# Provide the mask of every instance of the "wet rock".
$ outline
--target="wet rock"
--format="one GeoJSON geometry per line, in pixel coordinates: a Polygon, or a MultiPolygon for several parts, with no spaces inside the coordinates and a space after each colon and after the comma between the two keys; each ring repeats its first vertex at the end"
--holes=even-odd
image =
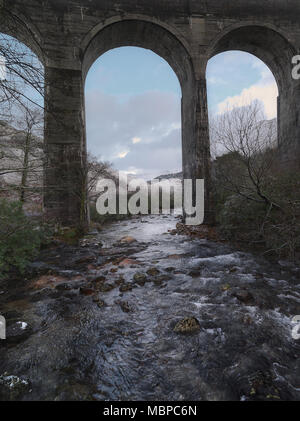
{"type": "Polygon", "coordinates": [[[188,274],[189,276],[193,278],[197,278],[201,276],[201,272],[199,271],[200,270],[195,269],[191,270],[188,274]]]}
{"type": "Polygon", "coordinates": [[[127,237],[123,237],[120,241],[120,244],[127,244],[129,245],[134,243],[138,241],[134,238],[130,236],[125,236],[127,237]]]}
{"type": "Polygon", "coordinates": [[[132,289],[133,289],[131,284],[123,284],[125,285],[121,285],[119,289],[119,290],[121,293],[126,292],[132,291],[132,289]]]}
{"type": "Polygon", "coordinates": [[[178,260],[182,259],[185,255],[173,254],[174,255],[169,255],[167,258],[167,259],[172,260],[178,260]]]}
{"type": "Polygon", "coordinates": [[[157,286],[161,286],[163,283],[168,281],[172,279],[170,276],[166,275],[162,275],[158,277],[156,277],[153,281],[153,283],[157,286]]]}
{"type": "Polygon", "coordinates": [[[35,276],[42,275],[50,274],[51,272],[55,272],[57,268],[48,263],[39,261],[37,262],[33,262],[28,265],[28,270],[31,276],[35,276]]]}
{"type": "Polygon", "coordinates": [[[96,265],[101,266],[104,264],[105,264],[106,261],[106,257],[104,256],[98,256],[96,261],[96,265]]]}
{"type": "Polygon", "coordinates": [[[147,281],[147,276],[143,273],[138,272],[136,273],[135,274],[133,278],[136,283],[141,286],[144,286],[147,281]]]}
{"type": "Polygon", "coordinates": [[[110,248],[104,248],[100,250],[99,254],[103,257],[111,257],[124,256],[124,249],[120,247],[112,247],[110,248]]]}
{"type": "Polygon", "coordinates": [[[162,280],[158,279],[154,279],[153,282],[155,286],[162,286],[163,282],[162,280]]]}
{"type": "Polygon", "coordinates": [[[62,283],[58,285],[57,285],[55,289],[59,291],[68,291],[72,290],[72,285],[68,283],[62,283]]]}
{"type": "Polygon", "coordinates": [[[119,257],[119,263],[125,258],[128,256],[132,255],[141,251],[145,249],[146,245],[139,243],[138,246],[134,247],[129,247],[129,245],[125,243],[123,244],[117,243],[112,247],[103,249],[99,251],[100,256],[109,258],[114,257],[119,257]]]}
{"type": "Polygon", "coordinates": [[[96,231],[93,232],[88,234],[87,235],[91,238],[85,238],[79,241],[79,246],[83,248],[94,247],[102,248],[104,244],[97,240],[97,238],[98,232],[96,231]]]}
{"type": "Polygon", "coordinates": [[[8,373],[4,373],[4,374],[0,376],[0,400],[4,401],[8,400],[9,401],[13,401],[17,400],[24,394],[30,392],[30,384],[28,380],[22,379],[20,377],[13,375],[8,375],[8,373]]]}
{"type": "Polygon", "coordinates": [[[31,285],[32,288],[37,289],[41,289],[47,287],[54,288],[59,284],[63,283],[68,282],[68,279],[64,277],[54,275],[50,274],[52,275],[46,275],[42,276],[38,279],[34,281],[31,285]]]}
{"type": "Polygon", "coordinates": [[[75,261],[74,263],[79,265],[82,264],[89,264],[94,262],[95,260],[95,256],[93,255],[87,255],[89,256],[84,256],[76,260],[75,261]]]}
{"type": "Polygon", "coordinates": [[[252,318],[248,315],[245,315],[243,318],[243,323],[248,325],[252,325],[254,322],[252,318]]]}
{"type": "Polygon", "coordinates": [[[110,283],[104,283],[106,284],[102,284],[96,289],[100,292],[106,293],[112,291],[115,287],[115,285],[110,283]]]}
{"type": "Polygon", "coordinates": [[[32,331],[31,327],[25,322],[21,321],[17,321],[19,322],[13,323],[14,324],[8,326],[6,332],[6,342],[12,344],[16,344],[24,341],[31,335],[32,331]]]}
{"type": "Polygon", "coordinates": [[[106,304],[103,300],[99,300],[97,303],[98,308],[102,308],[106,306],[106,304]]]}
{"type": "Polygon", "coordinates": [[[177,333],[192,333],[196,332],[200,330],[200,324],[198,320],[194,317],[187,317],[177,323],[174,329],[174,332],[177,333]]]}
{"type": "Polygon", "coordinates": [[[75,382],[73,379],[71,381],[67,381],[62,385],[57,388],[57,395],[54,399],[54,401],[90,401],[94,400],[90,388],[85,384],[75,382]]]}
{"type": "Polygon", "coordinates": [[[133,311],[133,308],[128,302],[124,301],[117,301],[116,303],[119,305],[124,313],[129,313],[133,311]]]}
{"type": "Polygon", "coordinates": [[[71,270],[61,270],[58,268],[56,272],[57,274],[58,275],[66,278],[70,280],[79,279],[83,277],[79,271],[71,270]]]}
{"type": "Polygon", "coordinates": [[[76,291],[73,290],[71,291],[68,292],[68,291],[64,293],[64,297],[70,300],[71,300],[75,299],[78,295],[76,291]]]}
{"type": "Polygon", "coordinates": [[[246,290],[237,290],[232,293],[232,297],[233,296],[239,300],[241,302],[245,304],[248,304],[253,302],[254,300],[254,298],[252,294],[246,290]]]}
{"type": "Polygon", "coordinates": [[[82,287],[86,284],[86,280],[82,279],[78,279],[78,280],[71,281],[67,284],[69,285],[71,289],[76,290],[80,289],[80,287],[82,287]]]}
{"type": "Polygon", "coordinates": [[[166,270],[165,271],[170,273],[175,271],[177,269],[174,267],[168,267],[164,269],[166,270]]]}
{"type": "Polygon", "coordinates": [[[117,265],[118,267],[121,261],[122,261],[124,257],[122,256],[123,257],[119,257],[115,259],[111,262],[112,264],[113,265],[117,267],[117,265]]]}
{"type": "Polygon", "coordinates": [[[124,279],[123,276],[120,276],[119,279],[115,280],[114,284],[118,287],[124,283],[124,279]]]}
{"type": "Polygon", "coordinates": [[[251,374],[247,378],[248,384],[245,391],[245,395],[248,401],[276,401],[281,400],[280,392],[278,388],[276,387],[275,382],[275,378],[273,374],[269,371],[264,372],[260,370],[256,372],[251,374]]]}
{"type": "Polygon", "coordinates": [[[124,259],[120,262],[119,267],[122,268],[123,268],[134,265],[138,265],[139,263],[139,262],[133,259],[125,258],[127,259],[124,259]]]}
{"type": "Polygon", "coordinates": [[[32,302],[32,303],[41,301],[45,299],[50,298],[52,297],[53,293],[55,294],[54,290],[53,289],[48,287],[49,288],[44,288],[30,295],[29,301],[32,302]]]}
{"type": "Polygon", "coordinates": [[[96,284],[98,283],[105,282],[106,279],[105,276],[101,275],[99,276],[97,276],[91,279],[92,284],[93,283],[97,283],[96,284]]]}
{"type": "Polygon", "coordinates": [[[22,317],[22,313],[19,311],[13,310],[9,310],[11,311],[3,312],[1,310],[1,315],[3,315],[5,317],[6,321],[15,321],[16,323],[17,319],[18,319],[22,317]]]}
{"type": "Polygon", "coordinates": [[[154,268],[150,268],[147,272],[148,275],[151,276],[155,276],[159,275],[160,272],[157,268],[153,267],[154,268]]]}
{"type": "Polygon", "coordinates": [[[96,291],[94,289],[86,288],[81,287],[80,290],[80,294],[86,296],[90,296],[95,295],[96,291]]]}

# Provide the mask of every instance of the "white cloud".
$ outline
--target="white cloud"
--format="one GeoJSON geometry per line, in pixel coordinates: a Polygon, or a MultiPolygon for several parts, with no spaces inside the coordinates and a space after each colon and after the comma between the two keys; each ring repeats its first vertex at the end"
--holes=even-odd
{"type": "Polygon", "coordinates": [[[181,135],[181,102],[179,96],[168,92],[150,91],[137,95],[131,96],[120,102],[120,96],[106,94],[98,90],[91,90],[86,93],[88,148],[94,155],[113,163],[115,169],[143,177],[147,180],[159,175],[168,170],[180,171],[182,166],[181,135]]]}
{"type": "Polygon", "coordinates": [[[122,159],[126,158],[127,154],[128,156],[129,151],[125,151],[120,153],[117,155],[117,158],[122,159]]]}
{"type": "Polygon", "coordinates": [[[262,102],[267,118],[270,119],[276,118],[277,114],[277,106],[278,88],[273,76],[269,70],[263,69],[261,73],[261,78],[259,82],[255,84],[250,87],[243,90],[239,95],[228,97],[217,106],[217,113],[221,114],[238,106],[243,106],[250,105],[252,101],[258,100],[262,102]]]}

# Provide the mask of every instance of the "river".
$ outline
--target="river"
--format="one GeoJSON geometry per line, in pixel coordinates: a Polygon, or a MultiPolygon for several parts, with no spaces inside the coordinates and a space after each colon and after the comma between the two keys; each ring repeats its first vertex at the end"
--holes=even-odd
{"type": "Polygon", "coordinates": [[[300,314],[300,269],[285,262],[272,263],[260,257],[237,250],[226,244],[171,234],[178,221],[174,216],[149,216],[111,224],[98,233],[93,233],[82,242],[80,247],[57,245],[43,251],[24,280],[11,280],[9,285],[0,286],[0,310],[7,320],[7,341],[0,341],[0,400],[177,400],[181,401],[254,400],[300,400],[300,385],[299,340],[293,338],[293,317],[300,314]],[[180,332],[176,328],[190,323],[195,324],[191,332],[180,332]]]}

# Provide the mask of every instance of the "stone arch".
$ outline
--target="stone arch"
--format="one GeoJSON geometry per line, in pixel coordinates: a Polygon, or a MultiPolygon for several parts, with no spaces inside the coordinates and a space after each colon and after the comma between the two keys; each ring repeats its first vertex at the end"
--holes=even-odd
{"type": "Polygon", "coordinates": [[[188,178],[192,178],[194,162],[196,142],[196,115],[192,112],[195,108],[196,93],[195,82],[196,84],[192,58],[180,40],[167,30],[158,24],[142,20],[135,20],[134,19],[121,21],[108,25],[98,32],[90,42],[83,53],[83,77],[85,78],[89,69],[96,59],[106,52],[114,48],[126,46],[132,46],[139,47],[151,50],[166,60],[174,71],[178,78],[182,89],[182,129],[183,159],[183,169],[184,175],[188,178]]]}
{"type": "MultiPolygon", "coordinates": [[[[133,46],[151,50],[167,61],[177,76],[181,86],[182,94],[182,160],[183,178],[188,179],[205,179],[206,183],[207,207],[209,202],[208,197],[210,186],[210,178],[209,143],[206,134],[207,125],[203,116],[206,112],[204,108],[199,105],[204,87],[196,78],[193,60],[187,48],[178,36],[161,25],[148,20],[138,19],[126,19],[109,24],[102,29],[86,44],[90,36],[86,36],[83,46],[87,44],[82,53],[82,67],[84,81],[91,66],[101,55],[110,50],[118,47],[133,46]]],[[[95,28],[91,31],[95,32],[95,28]]]]}
{"type": "Polygon", "coordinates": [[[254,23],[226,29],[217,37],[209,47],[208,58],[211,58],[220,53],[232,50],[238,50],[250,53],[262,60],[269,68],[273,74],[277,83],[279,92],[278,101],[278,139],[279,145],[286,145],[294,140],[297,136],[297,128],[299,116],[299,107],[296,103],[296,99],[295,90],[296,84],[292,77],[292,57],[296,54],[296,50],[294,46],[282,32],[268,26],[255,24],[254,23]]]}
{"type": "Polygon", "coordinates": [[[43,43],[42,38],[37,28],[29,22],[25,17],[10,10],[6,10],[2,14],[0,21],[0,32],[10,36],[22,43],[32,51],[38,58],[43,65],[45,64],[45,57],[43,49],[43,43]]]}
{"type": "Polygon", "coordinates": [[[188,52],[180,40],[160,25],[148,21],[131,19],[117,22],[106,26],[95,35],[91,40],[83,53],[83,74],[85,78],[91,65],[103,54],[108,51],[115,48],[127,46],[132,46],[139,47],[151,50],[166,60],[169,64],[176,74],[180,82],[182,89],[194,76],[192,60],[188,52]]]}
{"type": "Polygon", "coordinates": [[[85,36],[81,44],[81,48],[84,52],[92,40],[98,33],[109,26],[113,24],[122,22],[123,20],[130,21],[138,21],[152,24],[160,27],[165,30],[171,35],[172,35],[180,41],[185,48],[187,52],[191,53],[190,48],[191,46],[183,36],[176,26],[170,24],[155,17],[142,14],[133,13],[126,13],[126,19],[121,19],[119,15],[111,17],[106,19],[105,22],[101,22],[94,26],[85,36]]]}
{"type": "Polygon", "coordinates": [[[209,51],[209,59],[220,53],[232,50],[238,50],[250,53],[262,60],[271,70],[277,82],[280,91],[287,88],[292,78],[291,73],[291,59],[297,53],[292,44],[279,32],[266,26],[254,25],[244,25],[239,27],[228,29],[220,34],[217,40],[215,40],[209,51]]]}

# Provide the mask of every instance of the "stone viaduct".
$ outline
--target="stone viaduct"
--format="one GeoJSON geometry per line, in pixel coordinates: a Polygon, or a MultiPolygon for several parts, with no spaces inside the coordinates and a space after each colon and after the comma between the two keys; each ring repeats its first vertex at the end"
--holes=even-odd
{"type": "Polygon", "coordinates": [[[207,214],[209,216],[210,192],[210,152],[207,101],[206,68],[208,60],[217,54],[230,50],[239,50],[252,53],[263,61],[273,73],[279,87],[278,108],[278,139],[280,148],[295,155],[300,150],[300,81],[292,78],[292,57],[300,53],[300,0],[25,0],[2,0],[3,5],[17,18],[17,25],[0,27],[0,31],[14,36],[29,46],[39,57],[45,67],[46,96],[45,143],[48,161],[45,171],[45,183],[47,190],[45,197],[45,209],[50,217],[55,217],[65,224],[75,224],[88,219],[85,196],[86,162],[86,141],[84,85],[89,68],[99,56],[111,49],[123,46],[136,46],[152,50],[166,60],[176,73],[182,87],[182,128],[183,172],[185,178],[205,178],[207,214]]]}

